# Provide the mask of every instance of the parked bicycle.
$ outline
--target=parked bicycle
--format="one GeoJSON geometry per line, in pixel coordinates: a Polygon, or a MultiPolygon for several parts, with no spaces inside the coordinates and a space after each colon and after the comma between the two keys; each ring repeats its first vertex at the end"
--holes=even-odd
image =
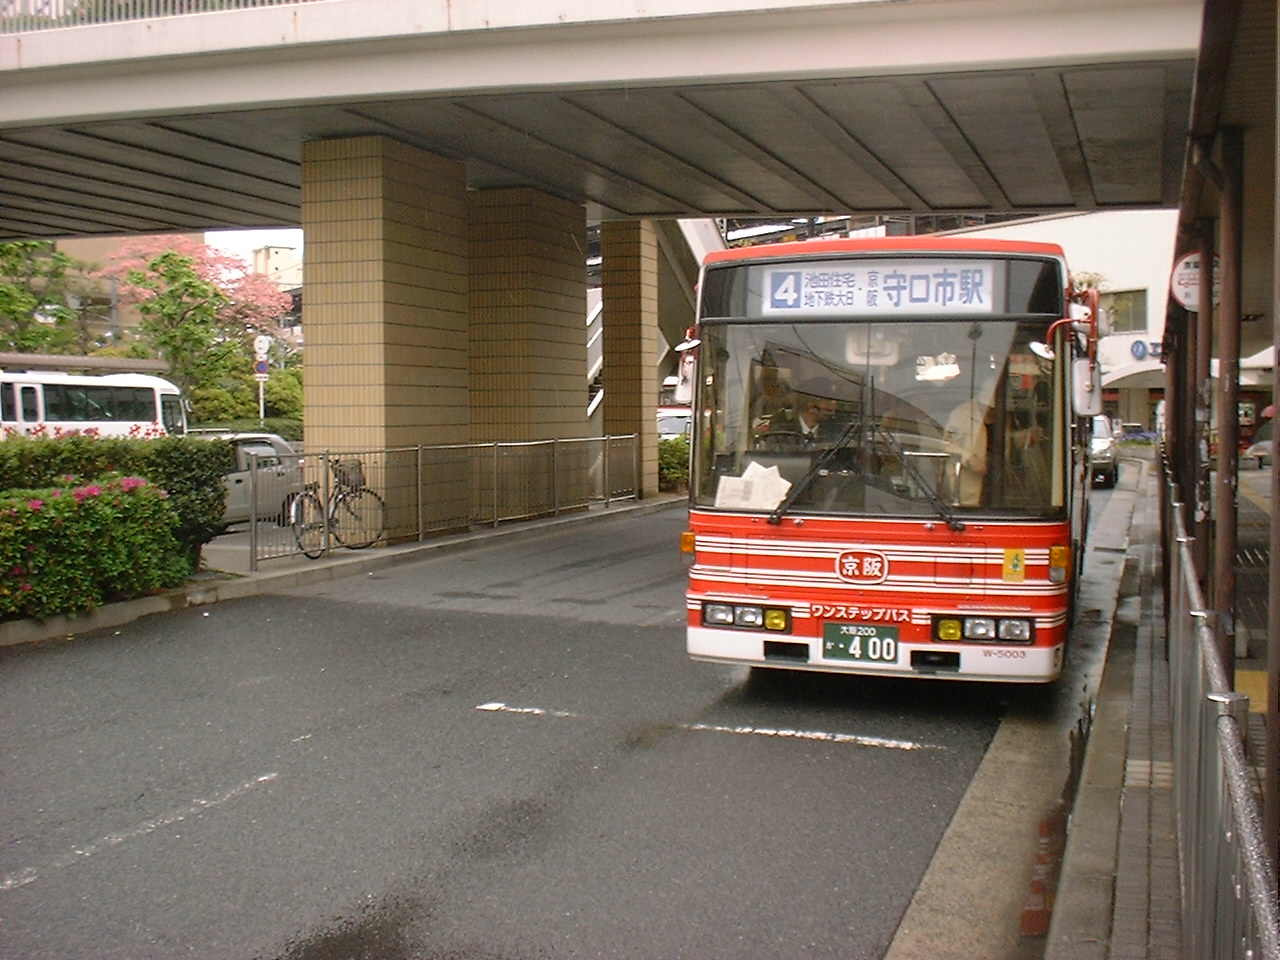
{"type": "Polygon", "coordinates": [[[387,527],[387,508],[382,498],[366,486],[363,462],[357,459],[330,458],[328,464],[332,483],[327,508],[322,498],[320,483],[311,481],[290,505],[289,517],[299,549],[308,557],[314,559],[324,554],[328,548],[330,539],[351,549],[367,548],[385,535],[387,527]]]}

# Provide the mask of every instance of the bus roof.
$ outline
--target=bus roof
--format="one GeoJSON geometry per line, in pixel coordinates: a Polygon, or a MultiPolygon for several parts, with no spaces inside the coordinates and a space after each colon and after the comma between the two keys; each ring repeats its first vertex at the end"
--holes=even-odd
{"type": "Polygon", "coordinates": [[[922,235],[804,240],[733,248],[709,253],[703,258],[704,265],[740,260],[777,259],[858,253],[877,253],[972,254],[976,253],[1051,256],[1062,260],[1064,253],[1060,246],[1051,243],[965,236],[922,235]]]}
{"type": "Polygon", "coordinates": [[[155,388],[177,390],[176,385],[161,377],[140,373],[115,373],[99,375],[91,374],[79,374],[61,370],[22,370],[0,369],[0,376],[5,382],[28,383],[65,383],[79,385],[94,384],[110,386],[146,386],[155,388]]]}

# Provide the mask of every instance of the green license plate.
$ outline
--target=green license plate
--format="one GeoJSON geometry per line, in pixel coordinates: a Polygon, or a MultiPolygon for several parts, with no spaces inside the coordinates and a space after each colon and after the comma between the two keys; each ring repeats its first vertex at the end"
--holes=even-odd
{"type": "Polygon", "coordinates": [[[891,626],[860,624],[824,623],[824,649],[823,654],[825,658],[866,662],[895,663],[898,658],[899,628],[891,626]]]}

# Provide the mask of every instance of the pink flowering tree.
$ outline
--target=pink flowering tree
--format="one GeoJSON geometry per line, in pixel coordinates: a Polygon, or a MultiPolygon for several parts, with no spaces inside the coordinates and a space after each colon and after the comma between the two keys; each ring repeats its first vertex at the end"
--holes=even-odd
{"type": "Polygon", "coordinates": [[[251,405],[252,339],[257,333],[273,331],[292,305],[290,296],[264,276],[252,272],[243,260],[185,236],[132,238],[112,254],[99,276],[116,278],[123,301],[135,304],[142,315],[139,338],[169,365],[172,378],[194,402],[196,420],[201,420],[201,399],[238,393],[245,405],[251,405]]]}

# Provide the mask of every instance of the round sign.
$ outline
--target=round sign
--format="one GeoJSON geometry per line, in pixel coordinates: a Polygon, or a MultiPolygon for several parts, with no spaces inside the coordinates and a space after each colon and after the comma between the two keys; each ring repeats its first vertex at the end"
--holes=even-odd
{"type": "Polygon", "coordinates": [[[272,343],[272,338],[264,334],[260,334],[254,338],[253,344],[256,357],[259,359],[265,358],[272,343]]]}
{"type": "MultiPolygon", "coordinates": [[[[1200,264],[1200,252],[1193,252],[1183,256],[1174,267],[1170,283],[1171,294],[1176,301],[1187,310],[1194,312],[1199,310],[1200,264]]],[[[1219,300],[1218,281],[1220,263],[1215,255],[1213,274],[1214,297],[1212,301],[1216,304],[1219,300]]]]}
{"type": "Polygon", "coordinates": [[[254,370],[255,374],[264,375],[269,372],[269,365],[267,360],[257,360],[254,365],[254,370]]]}

